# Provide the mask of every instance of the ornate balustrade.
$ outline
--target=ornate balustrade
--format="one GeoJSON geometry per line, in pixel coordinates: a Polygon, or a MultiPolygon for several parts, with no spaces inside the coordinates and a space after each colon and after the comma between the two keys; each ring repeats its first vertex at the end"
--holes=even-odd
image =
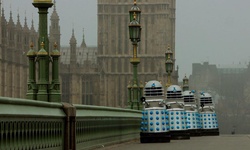
{"type": "Polygon", "coordinates": [[[83,148],[102,147],[103,145],[122,142],[133,139],[139,138],[140,126],[141,116],[141,112],[139,111],[124,109],[114,108],[95,106],[77,105],[73,105],[76,107],[76,137],[77,149],[83,148]]]}
{"type": "Polygon", "coordinates": [[[28,150],[39,149],[48,149],[52,148],[55,149],[62,150],[64,146],[64,121],[65,115],[62,109],[61,109],[63,105],[58,103],[48,103],[37,101],[7,98],[5,97],[0,97],[0,150],[17,149],[24,149],[28,150]]]}
{"type": "Polygon", "coordinates": [[[23,149],[28,150],[41,149],[50,150],[87,149],[109,144],[117,143],[138,138],[140,130],[140,122],[141,112],[133,110],[114,108],[95,106],[77,105],[73,105],[62,103],[53,103],[30,100],[8,98],[6,97],[0,97],[0,150],[15,149],[23,149]]]}

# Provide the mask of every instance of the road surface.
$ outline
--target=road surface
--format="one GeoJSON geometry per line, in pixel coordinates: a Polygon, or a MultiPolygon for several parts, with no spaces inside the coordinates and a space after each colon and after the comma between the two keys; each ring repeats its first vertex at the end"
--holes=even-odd
{"type": "Polygon", "coordinates": [[[99,150],[250,150],[250,135],[221,135],[219,136],[211,136],[193,137],[192,136],[190,140],[173,140],[172,139],[170,143],[150,143],[142,144],[137,140],[115,145],[106,146],[99,148],[96,149],[99,150]]]}

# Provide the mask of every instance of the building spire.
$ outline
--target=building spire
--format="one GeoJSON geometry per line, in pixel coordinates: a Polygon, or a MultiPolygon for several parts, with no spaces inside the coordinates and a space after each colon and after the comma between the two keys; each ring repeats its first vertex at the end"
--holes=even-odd
{"type": "Polygon", "coordinates": [[[72,30],[72,35],[70,40],[70,44],[76,44],[76,39],[74,33],[74,27],[72,30]]]}
{"type": "Polygon", "coordinates": [[[58,13],[57,15],[56,6],[56,0],[53,0],[54,5],[53,8],[54,8],[50,17],[49,35],[50,43],[50,49],[53,49],[53,44],[55,41],[58,45],[58,49],[60,50],[60,25],[59,21],[60,19],[58,13]]]}
{"type": "Polygon", "coordinates": [[[25,13],[24,24],[24,30],[28,30],[27,18],[26,14],[26,10],[25,9],[25,13]]]}
{"type": "Polygon", "coordinates": [[[70,41],[70,64],[76,64],[76,59],[77,61],[76,57],[77,59],[76,54],[76,48],[77,50],[76,46],[77,42],[74,34],[74,27],[72,30],[72,35],[70,41]]]}
{"type": "Polygon", "coordinates": [[[24,22],[25,20],[24,24],[27,25],[27,21],[26,10],[25,11],[25,17],[24,22]]]}
{"type": "Polygon", "coordinates": [[[10,3],[10,19],[12,19],[12,8],[10,3]]]}
{"type": "Polygon", "coordinates": [[[56,0],[54,0],[54,11],[56,11],[56,0]]]}
{"type": "Polygon", "coordinates": [[[81,48],[86,48],[87,46],[86,45],[84,33],[84,27],[83,30],[83,37],[81,45],[81,48]]]}
{"type": "Polygon", "coordinates": [[[20,20],[19,10],[18,9],[17,20],[16,27],[19,29],[23,28],[22,27],[20,20]]]}
{"type": "Polygon", "coordinates": [[[4,7],[2,7],[2,17],[5,17],[4,11],[4,7]]]}
{"type": "Polygon", "coordinates": [[[54,7],[53,11],[51,15],[51,22],[54,18],[54,20],[59,20],[59,15],[57,14],[56,7],[56,0],[54,0],[54,6],[52,7],[54,7]]]}
{"type": "Polygon", "coordinates": [[[17,22],[21,23],[20,22],[20,19],[19,10],[18,8],[17,20],[17,22]]]}
{"type": "Polygon", "coordinates": [[[14,23],[12,13],[12,9],[10,4],[10,12],[9,23],[8,24],[14,25],[14,23]]]}
{"type": "Polygon", "coordinates": [[[72,30],[72,37],[74,37],[74,27],[72,30]]]}
{"type": "Polygon", "coordinates": [[[34,31],[35,31],[34,25],[33,14],[32,15],[31,26],[31,30],[34,31]]]}
{"type": "Polygon", "coordinates": [[[1,2],[2,6],[2,11],[1,16],[2,24],[5,23],[6,23],[5,13],[3,5],[4,5],[2,1],[1,0],[2,4],[1,2]]]}

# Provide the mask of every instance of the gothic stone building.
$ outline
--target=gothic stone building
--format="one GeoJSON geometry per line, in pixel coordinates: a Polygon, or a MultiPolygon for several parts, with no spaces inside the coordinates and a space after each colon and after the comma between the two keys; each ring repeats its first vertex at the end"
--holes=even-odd
{"type": "MultiPolygon", "coordinates": [[[[128,31],[129,17],[129,11],[133,4],[133,1],[127,0],[98,0],[98,40],[97,47],[87,47],[83,37],[81,45],[77,47],[77,41],[72,31],[72,36],[69,42],[70,46],[66,47],[60,46],[60,33],[59,16],[56,11],[56,6],[50,18],[50,24],[49,36],[51,49],[54,42],[57,42],[59,46],[58,48],[61,52],[60,74],[62,97],[62,101],[73,103],[120,107],[127,107],[127,85],[132,79],[132,66],[129,61],[132,56],[132,45],[129,39],[128,31]]],[[[165,53],[169,44],[175,57],[175,0],[138,0],[137,3],[142,11],[141,22],[142,30],[141,41],[138,48],[138,57],[142,60],[138,67],[138,78],[142,83],[152,80],[160,80],[164,84],[166,83],[165,62],[165,53]]],[[[11,52],[14,54],[15,49],[11,43],[18,43],[18,35],[13,39],[4,38],[3,32],[1,38],[9,42],[3,42],[1,54],[5,56],[4,61],[1,58],[2,68],[6,73],[1,75],[5,78],[1,85],[6,86],[5,91],[14,91],[15,86],[10,85],[16,85],[14,80],[21,81],[13,77],[7,76],[17,70],[13,66],[24,63],[22,72],[26,80],[22,80],[20,84],[22,96],[8,94],[8,96],[17,97],[25,97],[27,80],[27,59],[25,54],[21,60],[24,62],[10,62],[10,60],[17,61],[17,59],[8,59],[4,53],[11,52]],[[7,64],[12,66],[8,68],[7,64]]],[[[37,33],[31,27],[29,36],[26,40],[26,43],[19,41],[22,46],[24,51],[27,52],[29,48],[29,42],[33,39],[37,39],[37,33]]],[[[174,70],[172,77],[173,84],[177,84],[178,78],[178,70],[174,70]]],[[[2,31],[6,31],[17,34],[19,32],[10,32],[12,28],[8,27],[9,30],[5,30],[6,27],[2,23],[2,31]]],[[[20,51],[20,45],[15,48],[20,51]]],[[[25,38],[21,38],[23,41],[25,38]]],[[[9,36],[10,34],[5,34],[9,36]]]]}
{"type": "Polygon", "coordinates": [[[98,68],[96,59],[97,47],[87,47],[83,36],[82,42],[80,46],[77,46],[77,41],[74,35],[74,29],[70,41],[70,47],[61,47],[61,56],[60,73],[61,81],[62,101],[79,104],[99,105],[99,80],[98,68]]]}
{"type": "MultiPolygon", "coordinates": [[[[128,0],[98,0],[98,48],[94,48],[86,47],[84,40],[84,36],[81,46],[77,46],[77,41],[74,36],[74,30],[70,42],[70,47],[61,47],[61,69],[62,97],[63,101],[68,101],[72,103],[87,104],[118,107],[127,107],[127,85],[132,79],[132,66],[129,61],[132,56],[132,45],[129,39],[128,31],[129,17],[129,11],[133,4],[133,2],[128,0]]],[[[142,29],[142,34],[141,41],[138,48],[138,56],[141,60],[141,62],[138,66],[139,81],[144,82],[151,80],[160,80],[164,84],[166,83],[165,62],[165,53],[169,44],[175,56],[175,0],[152,0],[142,1],[138,0],[138,5],[142,11],[141,23],[142,29]]],[[[172,77],[173,84],[177,84],[178,76],[178,70],[174,70],[172,77]]]]}
{"type": "Polygon", "coordinates": [[[17,20],[15,24],[12,17],[12,12],[10,12],[10,16],[8,20],[5,18],[4,7],[0,12],[0,18],[1,16],[0,23],[0,71],[0,96],[9,97],[25,98],[27,90],[27,83],[28,73],[27,75],[28,67],[28,60],[25,53],[29,50],[30,46],[29,46],[31,41],[34,42],[34,48],[38,47],[36,42],[38,38],[36,30],[35,32],[33,21],[30,29],[28,26],[26,16],[23,27],[20,22],[19,13],[17,16],[17,20]]]}
{"type": "MultiPolygon", "coordinates": [[[[26,16],[25,18],[24,25],[22,26],[19,19],[19,13],[15,24],[12,16],[12,12],[10,12],[10,17],[7,22],[4,12],[4,7],[0,12],[1,19],[0,20],[0,77],[0,96],[9,97],[22,98],[26,98],[27,89],[28,69],[28,59],[26,55],[30,48],[31,41],[33,43],[34,49],[38,49],[38,32],[35,30],[33,20],[30,29],[28,26],[26,16]]],[[[59,20],[59,16],[56,10],[56,5],[54,5],[54,8],[50,17],[49,37],[50,45],[50,50],[52,50],[55,42],[57,43],[59,51],[61,49],[61,54],[60,75],[62,94],[62,100],[66,102],[77,103],[89,104],[93,104],[91,91],[85,91],[92,88],[90,82],[84,80],[86,79],[84,73],[90,74],[89,72],[90,68],[96,68],[96,58],[95,56],[97,48],[95,47],[87,47],[84,41],[81,47],[76,49],[76,40],[73,35],[70,41],[70,48],[66,47],[61,48],[60,40],[61,35],[60,30],[59,20]],[[80,91],[81,87],[85,87],[88,87],[80,91]],[[79,83],[80,79],[85,79],[81,82],[79,83]],[[86,93],[89,95],[84,95],[86,93]],[[78,55],[82,57],[78,57],[78,55]],[[86,86],[80,85],[82,84],[86,86]],[[80,99],[84,98],[84,100],[80,99]]],[[[94,69],[95,74],[98,72],[94,69]]]]}

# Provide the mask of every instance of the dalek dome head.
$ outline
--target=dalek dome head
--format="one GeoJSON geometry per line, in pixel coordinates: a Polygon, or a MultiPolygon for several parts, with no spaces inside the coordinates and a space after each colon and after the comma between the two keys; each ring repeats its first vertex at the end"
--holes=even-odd
{"type": "Polygon", "coordinates": [[[182,92],[182,90],[180,86],[176,85],[172,85],[168,87],[167,90],[168,91],[178,92],[182,92]]]}
{"type": "Polygon", "coordinates": [[[167,90],[167,98],[182,98],[182,90],[180,86],[176,85],[172,85],[168,87],[167,90]]]}
{"type": "Polygon", "coordinates": [[[187,90],[189,91],[184,91],[183,94],[184,102],[186,103],[195,102],[195,93],[194,95],[195,91],[193,90],[191,91],[187,90]]]}
{"type": "Polygon", "coordinates": [[[213,104],[212,97],[209,93],[201,92],[200,95],[200,105],[211,104],[213,104]]]}
{"type": "Polygon", "coordinates": [[[144,96],[147,97],[153,97],[164,96],[164,92],[162,84],[158,81],[154,80],[147,82],[144,88],[144,96]]]}
{"type": "Polygon", "coordinates": [[[208,98],[212,96],[209,94],[209,93],[201,92],[200,95],[201,98],[208,98]]]}
{"type": "Polygon", "coordinates": [[[183,96],[194,96],[194,93],[191,91],[183,91],[183,96]]]}

